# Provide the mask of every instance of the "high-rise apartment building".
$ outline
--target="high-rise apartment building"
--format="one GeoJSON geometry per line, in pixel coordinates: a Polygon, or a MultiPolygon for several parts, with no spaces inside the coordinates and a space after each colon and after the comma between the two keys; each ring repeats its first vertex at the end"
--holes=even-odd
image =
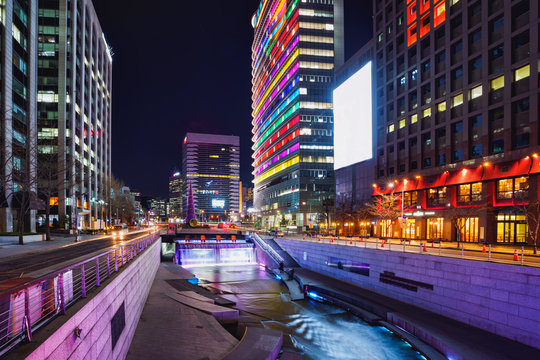
{"type": "Polygon", "coordinates": [[[182,197],[183,181],[180,172],[176,172],[171,176],[169,178],[169,188],[168,209],[167,213],[170,218],[182,218],[182,197]]]}
{"type": "Polygon", "coordinates": [[[385,234],[386,225],[378,228],[378,235],[395,235],[401,231],[401,236],[433,239],[444,238],[464,241],[529,243],[525,205],[537,203],[540,167],[539,150],[539,2],[532,0],[509,1],[453,0],[374,0],[374,19],[376,79],[376,127],[377,149],[375,154],[377,183],[374,194],[399,193],[408,219],[402,230],[394,226],[393,234],[385,234]]]}
{"type": "Polygon", "coordinates": [[[25,229],[35,231],[35,210],[23,211],[26,219],[22,220],[18,213],[20,205],[19,195],[23,193],[30,194],[36,194],[36,153],[35,148],[36,142],[37,44],[37,0],[0,0],[1,45],[0,60],[1,71],[0,100],[2,116],[0,122],[0,154],[2,163],[0,204],[0,231],[14,231],[17,227],[17,221],[24,221],[27,225],[25,229]]]}
{"type": "Polygon", "coordinates": [[[335,186],[333,164],[333,122],[331,89],[335,62],[341,63],[343,59],[341,41],[334,41],[335,36],[341,38],[342,22],[333,19],[341,19],[342,10],[341,1],[323,0],[263,0],[252,18],[254,37],[252,48],[252,112],[254,196],[254,205],[262,217],[262,224],[269,227],[281,224],[285,221],[288,225],[305,226],[320,212],[323,200],[333,196],[335,186]]]}
{"type": "Polygon", "coordinates": [[[62,226],[98,228],[104,227],[110,218],[111,134],[112,57],[91,0],[39,0],[39,16],[38,87],[37,91],[39,156],[47,166],[55,166],[59,181],[51,203],[55,205],[53,211],[62,226]]]}
{"type": "Polygon", "coordinates": [[[238,216],[239,206],[240,144],[238,136],[193,133],[188,132],[183,142],[182,150],[183,208],[183,213],[186,214],[188,187],[192,186],[195,209],[199,214],[201,220],[226,220],[232,216],[238,216]]]}

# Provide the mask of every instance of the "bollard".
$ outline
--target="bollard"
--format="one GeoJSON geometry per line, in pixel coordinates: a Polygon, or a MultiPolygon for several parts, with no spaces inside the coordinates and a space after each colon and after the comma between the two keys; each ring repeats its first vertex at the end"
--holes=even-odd
{"type": "Polygon", "coordinates": [[[521,249],[521,265],[523,265],[524,261],[524,246],[522,246],[521,249]]]}
{"type": "Polygon", "coordinates": [[[376,238],[376,250],[378,247],[378,238],[376,238]]]}
{"type": "Polygon", "coordinates": [[[462,242],[461,253],[461,258],[465,257],[464,256],[464,245],[462,242]]]}
{"type": "Polygon", "coordinates": [[[419,248],[419,253],[422,253],[422,247],[423,243],[420,243],[419,248]]]}
{"type": "Polygon", "coordinates": [[[118,262],[117,249],[114,250],[115,262],[115,272],[118,272],[118,262]]]}
{"type": "Polygon", "coordinates": [[[64,292],[63,277],[63,273],[60,273],[58,276],[58,285],[60,301],[58,302],[60,303],[59,310],[60,314],[65,314],[65,301],[64,292]]]}
{"type": "Polygon", "coordinates": [[[123,268],[124,264],[124,246],[122,246],[121,249],[121,265],[123,268]]]}
{"type": "Polygon", "coordinates": [[[491,244],[489,244],[488,249],[488,260],[490,263],[491,259],[491,244]]]}

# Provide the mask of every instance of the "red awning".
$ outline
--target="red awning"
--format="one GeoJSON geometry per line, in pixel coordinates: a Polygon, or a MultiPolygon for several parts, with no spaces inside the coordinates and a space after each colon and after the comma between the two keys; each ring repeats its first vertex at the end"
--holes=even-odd
{"type": "Polygon", "coordinates": [[[469,183],[478,182],[482,180],[483,170],[483,166],[478,166],[480,167],[470,169],[466,168],[460,170],[449,174],[448,179],[445,186],[453,185],[469,183]]]}
{"type": "Polygon", "coordinates": [[[449,172],[447,171],[446,171],[441,174],[436,176],[424,177],[420,178],[417,183],[417,190],[425,189],[430,188],[441,187],[446,186],[446,182],[448,177],[449,172]]]}
{"type": "Polygon", "coordinates": [[[528,175],[531,167],[531,157],[526,157],[520,160],[510,163],[506,163],[493,165],[489,165],[485,167],[484,174],[482,180],[487,180],[507,178],[513,177],[524,176],[528,175]]]}
{"type": "Polygon", "coordinates": [[[533,157],[533,162],[530,173],[532,174],[536,173],[540,173],[540,157],[536,156],[538,157],[533,157]]]}

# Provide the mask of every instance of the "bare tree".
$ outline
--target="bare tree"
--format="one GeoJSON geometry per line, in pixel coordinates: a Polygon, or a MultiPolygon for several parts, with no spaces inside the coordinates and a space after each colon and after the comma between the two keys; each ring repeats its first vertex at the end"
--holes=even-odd
{"type": "Polygon", "coordinates": [[[122,189],[125,186],[123,182],[113,176],[111,180],[111,189],[112,191],[111,204],[113,211],[115,210],[118,218],[120,218],[122,222],[129,223],[133,223],[136,216],[136,211],[134,199],[132,195],[124,193],[122,189]]]}
{"type": "Polygon", "coordinates": [[[527,186],[527,189],[520,190],[514,193],[514,207],[517,211],[525,216],[527,228],[527,234],[533,246],[533,253],[537,254],[539,242],[540,218],[540,202],[535,196],[531,200],[528,195],[529,191],[527,186]]]}
{"type": "Polygon", "coordinates": [[[381,194],[376,196],[373,201],[366,204],[366,209],[369,214],[378,219],[384,220],[385,227],[385,231],[387,235],[389,234],[391,225],[391,221],[395,221],[399,219],[401,215],[401,207],[397,205],[401,198],[401,194],[397,194],[393,192],[388,194],[381,194]]]}

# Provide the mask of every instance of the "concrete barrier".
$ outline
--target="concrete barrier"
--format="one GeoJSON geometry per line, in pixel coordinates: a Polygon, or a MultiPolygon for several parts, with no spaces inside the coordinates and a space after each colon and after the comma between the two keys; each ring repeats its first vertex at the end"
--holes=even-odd
{"type": "Polygon", "coordinates": [[[66,311],[66,317],[60,317],[48,326],[53,327],[56,321],[64,322],[53,333],[45,334],[47,330],[36,333],[35,342],[39,343],[38,336],[47,336],[42,342],[26,359],[65,359],[69,358],[106,359],[125,359],[147,297],[160,262],[160,240],[151,245],[141,254],[98,292],[91,293],[90,297],[81,301],[81,306],[76,305],[66,311]],[[76,330],[80,329],[80,333],[77,337],[76,330]]]}
{"type": "Polygon", "coordinates": [[[278,243],[296,259],[302,267],[354,283],[366,288],[485,330],[539,349],[540,347],[540,269],[536,268],[408,253],[404,253],[313,243],[284,239],[278,239],[278,243]],[[327,264],[338,260],[362,263],[364,274],[347,271],[327,264]]]}

